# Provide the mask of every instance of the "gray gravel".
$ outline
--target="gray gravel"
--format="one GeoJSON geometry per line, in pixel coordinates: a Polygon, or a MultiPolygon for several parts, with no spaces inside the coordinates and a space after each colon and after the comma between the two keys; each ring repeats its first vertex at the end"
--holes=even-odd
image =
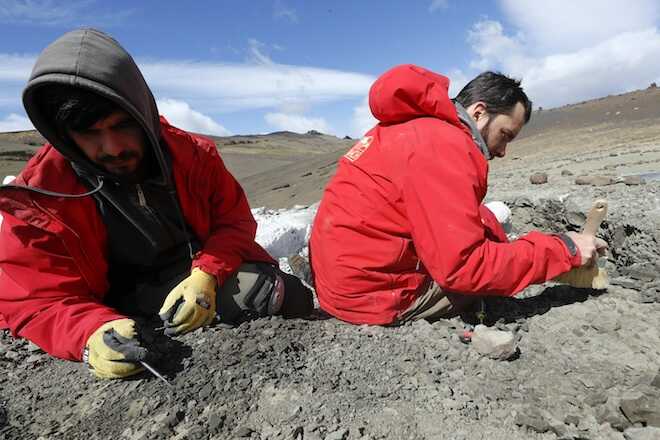
{"type": "MultiPolygon", "coordinates": [[[[0,438],[133,439],[443,439],[655,439],[660,425],[660,182],[650,181],[640,185],[626,185],[623,181],[602,187],[575,184],[572,175],[584,175],[588,161],[626,158],[619,149],[615,157],[606,152],[550,159],[544,163],[513,161],[492,168],[490,200],[504,200],[513,210],[513,235],[536,229],[557,232],[580,227],[593,198],[607,196],[611,211],[599,234],[611,244],[605,265],[613,283],[605,293],[549,284],[528,289],[516,298],[493,298],[486,300],[486,326],[513,334],[519,353],[508,361],[490,359],[458,339],[466,324],[477,324],[474,315],[433,323],[421,322],[394,328],[351,326],[332,319],[296,320],[260,319],[232,329],[217,327],[200,330],[173,340],[149,333],[146,339],[153,351],[163,355],[156,365],[173,383],[172,389],[147,374],[128,381],[97,381],[79,364],[53,359],[0,331],[0,438]],[[529,175],[542,171],[548,173],[548,184],[530,185],[529,175]]],[[[658,146],[642,145],[636,151],[645,158],[655,157],[658,146]]],[[[618,168],[615,180],[626,171],[618,168]]]]}

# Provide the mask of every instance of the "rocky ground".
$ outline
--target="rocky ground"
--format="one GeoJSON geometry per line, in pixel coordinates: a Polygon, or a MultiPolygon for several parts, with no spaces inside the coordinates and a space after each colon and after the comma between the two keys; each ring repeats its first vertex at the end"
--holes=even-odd
{"type": "MultiPolygon", "coordinates": [[[[97,381],[79,364],[52,359],[31,344],[0,332],[0,336],[0,438],[129,439],[373,439],[660,439],[660,182],[653,173],[660,172],[660,124],[654,119],[631,119],[623,123],[596,117],[596,122],[536,130],[512,146],[507,159],[492,162],[488,200],[503,200],[513,209],[513,237],[533,229],[560,231],[579,229],[594,198],[607,197],[610,212],[599,233],[611,246],[603,265],[610,275],[611,287],[604,292],[549,284],[528,289],[515,299],[489,298],[485,303],[485,325],[512,335],[517,352],[506,361],[492,359],[460,340],[465,325],[478,323],[475,314],[431,324],[422,322],[395,328],[351,326],[319,314],[309,320],[260,319],[234,328],[211,327],[172,340],[146,330],[146,342],[161,358],[153,364],[168,377],[170,387],[148,374],[126,381],[97,381]],[[546,174],[536,182],[529,181],[532,174],[546,174]]],[[[251,175],[244,182],[270,181],[293,185],[297,175],[274,167],[271,174],[251,175]]],[[[321,163],[309,171],[306,197],[319,197],[324,177],[321,163]]],[[[300,190],[292,186],[271,190],[272,206],[287,206],[285,200],[296,201],[300,190]]],[[[610,113],[633,100],[618,97],[615,103],[607,101],[610,113]]],[[[604,107],[586,103],[592,112],[604,113],[604,107]]],[[[551,125],[562,118],[546,110],[551,125]]],[[[269,202],[266,190],[257,200],[269,202]]],[[[329,160],[319,155],[309,160],[329,160]]]]}

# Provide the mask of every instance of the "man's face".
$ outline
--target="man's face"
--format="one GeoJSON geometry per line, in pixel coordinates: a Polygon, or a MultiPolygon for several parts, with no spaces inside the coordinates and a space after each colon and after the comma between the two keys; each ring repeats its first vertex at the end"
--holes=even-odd
{"type": "Polygon", "coordinates": [[[110,173],[122,176],[130,176],[136,173],[140,168],[145,150],[145,134],[139,123],[126,112],[122,110],[118,110],[99,120],[87,129],[66,131],[89,160],[103,168],[110,173]]]}
{"type": "Polygon", "coordinates": [[[488,149],[493,157],[504,157],[506,153],[506,147],[519,133],[524,125],[525,109],[522,103],[518,102],[514,107],[510,114],[490,114],[484,105],[475,107],[478,110],[472,113],[473,118],[476,120],[477,126],[488,147],[488,149]]]}

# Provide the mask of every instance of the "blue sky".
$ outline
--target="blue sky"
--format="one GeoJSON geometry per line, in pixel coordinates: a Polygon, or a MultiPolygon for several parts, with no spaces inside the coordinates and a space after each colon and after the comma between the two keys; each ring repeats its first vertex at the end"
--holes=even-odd
{"type": "Polygon", "coordinates": [[[45,46],[66,31],[81,26],[94,26],[111,34],[134,56],[153,90],[161,112],[182,128],[214,134],[247,134],[286,130],[302,132],[314,129],[338,135],[359,136],[374,123],[365,100],[370,85],[380,73],[399,63],[416,63],[451,77],[453,94],[479,71],[493,68],[523,79],[523,85],[536,105],[550,107],[644,87],[660,78],[660,6],[656,0],[596,0],[543,2],[519,0],[304,1],[282,0],[168,2],[161,1],[39,0],[0,0],[0,132],[31,128],[20,104],[20,93],[36,56],[45,46]]]}

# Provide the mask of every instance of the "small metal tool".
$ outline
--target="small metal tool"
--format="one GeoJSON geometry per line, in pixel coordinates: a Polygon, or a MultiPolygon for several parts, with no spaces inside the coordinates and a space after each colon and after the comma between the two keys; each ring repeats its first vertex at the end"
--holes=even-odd
{"type": "Polygon", "coordinates": [[[160,373],[153,367],[146,362],[144,361],[139,361],[139,363],[155,376],[166,384],[170,387],[172,387],[172,384],[160,373]]]}
{"type": "Polygon", "coordinates": [[[485,301],[482,299],[480,299],[480,309],[476,314],[476,316],[480,323],[482,326],[486,317],[485,306],[485,301]]]}

